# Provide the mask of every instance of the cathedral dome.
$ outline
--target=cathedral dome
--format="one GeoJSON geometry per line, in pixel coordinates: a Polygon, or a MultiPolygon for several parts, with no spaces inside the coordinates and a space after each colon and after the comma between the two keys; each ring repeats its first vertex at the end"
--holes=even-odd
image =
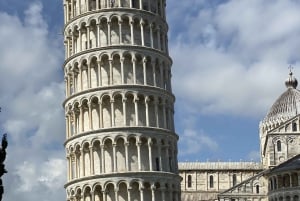
{"type": "Polygon", "coordinates": [[[287,89],[275,102],[270,109],[263,121],[263,123],[277,123],[288,120],[289,119],[299,114],[300,112],[300,91],[296,89],[298,83],[296,78],[293,77],[293,73],[291,72],[290,71],[289,77],[285,82],[287,89]]]}

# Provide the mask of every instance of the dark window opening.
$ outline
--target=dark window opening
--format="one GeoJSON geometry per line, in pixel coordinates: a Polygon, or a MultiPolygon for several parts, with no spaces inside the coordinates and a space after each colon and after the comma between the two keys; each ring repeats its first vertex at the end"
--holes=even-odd
{"type": "Polygon", "coordinates": [[[155,161],[156,161],[156,171],[160,171],[159,158],[157,157],[155,161]]]}
{"type": "Polygon", "coordinates": [[[132,8],[138,8],[138,4],[136,0],[132,0],[132,8]]]}
{"type": "Polygon", "coordinates": [[[292,126],[292,131],[297,131],[297,123],[293,123],[292,126]]]}
{"type": "Polygon", "coordinates": [[[212,188],[214,187],[213,175],[212,177],[212,174],[209,178],[209,187],[212,188]]]}
{"type": "Polygon", "coordinates": [[[259,185],[256,185],[256,194],[259,194],[259,185]]]}
{"type": "Polygon", "coordinates": [[[191,188],[192,186],[192,179],[191,175],[188,175],[188,188],[191,188]]]}
{"type": "Polygon", "coordinates": [[[234,186],[235,186],[237,182],[237,178],[235,173],[232,177],[233,185],[234,186]]]}
{"type": "Polygon", "coordinates": [[[279,139],[277,142],[277,151],[280,152],[281,152],[282,148],[281,150],[281,141],[279,139]]]}

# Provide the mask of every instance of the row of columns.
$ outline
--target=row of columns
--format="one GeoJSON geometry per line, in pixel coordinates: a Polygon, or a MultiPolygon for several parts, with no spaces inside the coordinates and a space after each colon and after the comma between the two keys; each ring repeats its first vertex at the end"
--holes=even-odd
{"type": "Polygon", "coordinates": [[[110,120],[110,127],[116,127],[139,126],[154,127],[168,129],[174,131],[174,110],[172,105],[161,104],[160,108],[157,99],[153,102],[155,111],[151,110],[152,114],[154,112],[155,121],[155,125],[150,125],[150,120],[149,101],[150,99],[146,96],[144,104],[145,104],[145,117],[141,117],[139,116],[140,111],[139,106],[139,99],[135,98],[134,101],[134,109],[135,125],[129,125],[127,118],[128,118],[127,111],[127,98],[123,98],[122,102],[122,106],[123,124],[116,124],[115,119],[115,101],[113,100],[110,101],[110,112],[111,112],[109,117],[103,115],[103,107],[101,102],[96,104],[92,102],[87,105],[80,105],[78,109],[74,109],[70,111],[66,114],[66,134],[67,139],[72,136],[76,134],[88,131],[95,130],[107,127],[107,124],[104,124],[104,121],[110,120]],[[95,118],[92,114],[92,109],[95,108],[97,112],[97,119],[100,121],[95,123],[96,122],[92,119],[95,118]],[[88,113],[88,119],[84,119],[84,113],[86,110],[88,113]],[[146,120],[145,125],[140,124],[142,118],[146,120]],[[84,125],[88,120],[88,129],[84,125]],[[163,115],[161,123],[159,115],[163,115]],[[98,127],[93,125],[97,123],[98,127]]]}
{"type": "MultiPolygon", "coordinates": [[[[84,50],[93,48],[98,47],[103,47],[112,45],[111,36],[112,27],[111,25],[111,21],[108,21],[106,25],[103,25],[103,23],[96,24],[95,26],[85,26],[85,29],[79,27],[76,32],[74,31],[70,31],[70,34],[67,36],[65,41],[66,57],[67,58],[75,54],[84,50]],[[104,30],[106,31],[103,27],[107,27],[106,39],[107,39],[106,43],[104,44],[101,43],[101,39],[100,32],[104,30]],[[95,30],[96,40],[95,44],[91,43],[91,30],[95,30]],[[86,33],[86,47],[82,47],[83,42],[82,35],[86,33]],[[77,40],[79,42],[79,46],[78,44],[77,40]]],[[[156,27],[153,23],[149,25],[150,46],[149,47],[158,49],[167,53],[168,51],[167,40],[168,42],[166,30],[165,31],[159,27],[156,27]],[[156,34],[156,36],[153,35],[156,34]]],[[[139,24],[140,28],[139,28],[141,39],[141,44],[136,44],[135,42],[134,33],[138,33],[134,28],[135,23],[133,19],[129,20],[131,45],[137,45],[146,46],[145,31],[145,23],[142,19],[139,24]]],[[[120,20],[118,23],[118,35],[119,39],[118,41],[118,45],[123,45],[123,34],[122,29],[123,21],[120,20]]]]}
{"type": "Polygon", "coordinates": [[[264,198],[260,197],[253,197],[247,196],[249,197],[226,197],[222,198],[224,197],[217,199],[220,201],[251,201],[249,200],[254,201],[261,201],[265,200],[264,198]]]}
{"type": "MultiPolygon", "coordinates": [[[[66,0],[64,4],[64,14],[65,12],[64,22],[66,23],[73,18],[86,12],[96,10],[108,8],[126,7],[123,5],[125,5],[124,0],[97,0],[91,1],[93,0],[87,0],[84,9],[80,4],[80,0],[66,0]]],[[[152,12],[154,12],[159,15],[163,18],[165,19],[165,0],[127,0],[129,1],[129,8],[134,8],[142,10],[146,10],[152,12]],[[138,1],[139,3],[139,7],[137,7],[133,4],[138,1]],[[154,9],[152,9],[152,5],[155,4],[154,9]],[[148,3],[144,4],[145,1],[148,3]]]]}
{"type": "MultiPolygon", "coordinates": [[[[84,91],[83,81],[87,79],[87,89],[95,87],[92,83],[95,82],[97,87],[113,85],[114,82],[119,83],[122,85],[131,83],[125,83],[125,68],[132,68],[133,74],[133,83],[134,85],[138,84],[137,80],[138,78],[137,73],[137,60],[134,56],[131,61],[133,66],[124,66],[125,57],[120,57],[120,62],[121,73],[120,71],[121,78],[120,83],[115,77],[113,73],[114,69],[113,60],[109,58],[109,68],[107,74],[109,74],[108,83],[102,83],[105,77],[107,80],[107,76],[103,74],[103,61],[97,61],[95,66],[90,63],[85,65],[81,65],[79,69],[74,70],[66,72],[65,79],[66,97],[70,96],[77,92],[84,91]],[[93,80],[92,77],[94,77],[98,80],[93,80]],[[92,76],[92,72],[95,74],[92,76]],[[87,77],[83,77],[85,74],[87,77]]],[[[144,57],[142,61],[143,67],[142,72],[142,85],[152,85],[172,92],[171,81],[171,72],[170,67],[162,64],[163,63],[150,62],[144,57]],[[147,81],[147,76],[152,76],[152,84],[147,81]],[[150,66],[151,70],[151,74],[149,75],[147,70],[150,66]]]]}
{"type": "Polygon", "coordinates": [[[295,187],[299,186],[300,182],[300,178],[298,175],[300,172],[291,172],[281,175],[274,175],[270,177],[269,178],[269,190],[272,191],[278,189],[284,188],[285,189],[293,187],[295,187]]]}
{"type": "Polygon", "coordinates": [[[271,195],[273,196],[269,196],[269,201],[299,201],[299,192],[294,191],[296,192],[288,195],[287,195],[284,193],[278,194],[277,196],[271,195]]]}
{"type": "MultiPolygon", "coordinates": [[[[105,150],[105,144],[101,144],[99,150],[92,146],[90,146],[88,150],[80,147],[79,151],[70,152],[67,156],[68,166],[68,181],[88,176],[99,174],[112,173],[110,172],[106,172],[105,163],[106,165],[105,150]],[[100,172],[95,173],[95,166],[94,162],[95,156],[93,151],[100,152],[101,157],[100,164],[100,172]],[[89,157],[90,164],[86,164],[85,163],[85,153],[88,153],[89,157]],[[90,172],[87,176],[85,170],[87,165],[89,166],[90,172]]],[[[137,142],[136,144],[138,163],[138,169],[136,170],[129,168],[129,157],[130,159],[129,150],[129,142],[124,143],[125,151],[125,172],[136,171],[153,171],[176,172],[177,167],[175,157],[176,152],[174,148],[167,145],[158,145],[154,146],[150,140],[148,143],[148,160],[149,168],[145,168],[141,159],[141,142],[137,142]],[[156,156],[153,155],[155,149],[157,152],[156,156]]],[[[118,160],[116,152],[117,152],[117,145],[113,143],[113,154],[112,159],[113,167],[112,172],[118,172],[117,162],[118,160]]]]}
{"type": "MultiPolygon", "coordinates": [[[[94,201],[98,199],[102,201],[109,201],[107,200],[115,201],[119,201],[119,193],[122,192],[123,194],[124,189],[110,189],[114,191],[110,193],[110,190],[96,191],[90,191],[92,192],[78,194],[74,196],[70,196],[67,201],[83,201],[87,200],[94,201]]],[[[161,201],[180,201],[179,197],[180,195],[180,189],[176,189],[158,188],[156,186],[152,185],[149,190],[151,191],[151,196],[150,200],[153,201],[157,201],[157,197],[156,194],[160,193],[161,197],[158,199],[161,201]]],[[[129,188],[125,189],[127,190],[127,198],[124,199],[127,201],[131,201],[134,196],[134,195],[139,194],[140,201],[149,200],[146,196],[144,192],[149,189],[147,189],[140,187],[137,192],[129,188]]]]}

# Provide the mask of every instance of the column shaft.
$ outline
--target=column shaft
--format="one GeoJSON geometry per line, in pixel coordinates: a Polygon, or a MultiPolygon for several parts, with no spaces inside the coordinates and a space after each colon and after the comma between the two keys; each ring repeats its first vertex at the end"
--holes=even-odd
{"type": "Polygon", "coordinates": [[[141,143],[139,142],[138,141],[136,145],[137,147],[138,161],[138,167],[139,171],[142,171],[141,164],[141,143]]]}
{"type": "Polygon", "coordinates": [[[90,43],[90,39],[91,41],[90,36],[91,33],[90,32],[90,28],[88,25],[86,28],[86,32],[87,42],[86,49],[90,49],[91,48],[90,43]]]}
{"type": "Polygon", "coordinates": [[[102,128],[103,128],[103,115],[102,108],[102,104],[103,103],[99,102],[99,127],[102,128]]]}
{"type": "Polygon", "coordinates": [[[123,56],[120,60],[121,64],[121,84],[124,84],[124,60],[125,60],[123,56]]]}
{"type": "Polygon", "coordinates": [[[134,21],[130,21],[130,25],[131,35],[131,44],[134,45],[134,21]]]}
{"type": "Polygon", "coordinates": [[[147,65],[146,67],[147,63],[147,59],[144,59],[143,62],[143,71],[144,85],[147,85],[147,74],[146,69],[147,65]]]}
{"type": "Polygon", "coordinates": [[[141,38],[142,46],[145,46],[144,33],[144,22],[141,22],[140,24],[141,34],[141,38]]]}
{"type": "Polygon", "coordinates": [[[105,166],[104,151],[104,145],[99,146],[101,147],[101,171],[100,169],[101,173],[105,173],[105,166]]]}
{"type": "Polygon", "coordinates": [[[117,162],[116,157],[116,144],[113,144],[113,172],[117,172],[117,163],[116,160],[117,162]]]}
{"type": "Polygon", "coordinates": [[[126,167],[126,171],[130,171],[129,166],[129,160],[128,149],[129,143],[126,142],[125,145],[125,159],[126,167]]]}
{"type": "Polygon", "coordinates": [[[150,101],[148,96],[146,96],[145,101],[145,105],[146,113],[145,111],[146,121],[146,126],[149,127],[149,101],[150,101]]]}
{"type": "Polygon", "coordinates": [[[148,145],[149,159],[149,170],[152,171],[153,171],[152,156],[152,142],[149,142],[148,145]]]}
{"type": "Polygon", "coordinates": [[[123,41],[122,36],[122,21],[119,21],[119,44],[120,44],[124,43],[121,41],[123,41]]]}
{"type": "Polygon", "coordinates": [[[111,60],[109,60],[109,85],[113,85],[113,71],[112,73],[113,69],[113,61],[111,60]]]}
{"type": "Polygon", "coordinates": [[[91,164],[90,162],[91,166],[90,168],[91,174],[92,175],[94,175],[94,151],[92,145],[90,148],[90,154],[91,164]]]}
{"type": "Polygon", "coordinates": [[[126,123],[126,115],[127,117],[126,108],[126,99],[124,99],[122,100],[123,106],[123,126],[127,126],[126,123]]]}
{"type": "Polygon", "coordinates": [[[85,162],[84,157],[84,152],[82,148],[81,150],[81,154],[80,152],[81,157],[80,164],[80,176],[83,177],[85,176],[85,164],[84,166],[85,162]]]}
{"type": "Polygon", "coordinates": [[[92,130],[93,130],[93,124],[92,111],[92,104],[90,104],[89,107],[89,129],[92,130]]]}
{"type": "Polygon", "coordinates": [[[157,86],[156,79],[156,69],[155,71],[156,67],[155,69],[156,65],[155,67],[155,62],[153,62],[151,63],[152,67],[153,79],[153,85],[156,86],[157,86]]]}
{"type": "Polygon", "coordinates": [[[137,97],[134,101],[135,109],[135,119],[136,123],[135,121],[137,127],[139,124],[139,116],[138,105],[138,101],[137,97]]]}
{"type": "Polygon", "coordinates": [[[132,59],[133,69],[133,77],[134,81],[133,79],[134,84],[136,84],[136,58],[134,58],[132,59]]]}
{"type": "Polygon", "coordinates": [[[107,23],[108,29],[108,44],[110,47],[111,43],[111,22],[109,22],[107,23]]]}
{"type": "Polygon", "coordinates": [[[81,132],[84,132],[84,115],[83,106],[81,106],[80,109],[80,120],[81,132]]]}
{"type": "Polygon", "coordinates": [[[115,117],[114,106],[114,102],[115,101],[111,100],[111,127],[115,127],[115,117]]]}
{"type": "Polygon", "coordinates": [[[98,66],[98,73],[97,71],[98,77],[97,82],[98,80],[97,86],[100,86],[98,87],[102,86],[101,79],[102,81],[101,76],[101,62],[100,61],[96,62],[98,63],[97,68],[98,66]]]}
{"type": "Polygon", "coordinates": [[[82,50],[82,36],[80,28],[78,31],[79,33],[79,52],[83,51],[82,50]]]}
{"type": "Polygon", "coordinates": [[[156,99],[154,102],[155,112],[156,126],[156,127],[160,127],[159,122],[158,107],[158,102],[156,99]]]}
{"type": "Polygon", "coordinates": [[[141,201],[144,201],[144,196],[143,189],[140,189],[140,195],[141,201]]]}

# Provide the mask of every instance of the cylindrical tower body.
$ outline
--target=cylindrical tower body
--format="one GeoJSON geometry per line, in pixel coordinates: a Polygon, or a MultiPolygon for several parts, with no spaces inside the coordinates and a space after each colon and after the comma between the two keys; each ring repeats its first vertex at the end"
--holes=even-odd
{"type": "Polygon", "coordinates": [[[178,137],[174,131],[174,97],[171,90],[171,66],[172,62],[168,54],[167,35],[168,28],[165,18],[165,0],[64,0],[65,25],[64,32],[66,55],[64,66],[66,89],[66,97],[64,104],[66,119],[66,139],[65,146],[67,154],[68,174],[68,181],[65,186],[67,193],[67,200],[77,201],[180,201],[180,179],[178,175],[177,158],[177,145],[178,137]]]}

